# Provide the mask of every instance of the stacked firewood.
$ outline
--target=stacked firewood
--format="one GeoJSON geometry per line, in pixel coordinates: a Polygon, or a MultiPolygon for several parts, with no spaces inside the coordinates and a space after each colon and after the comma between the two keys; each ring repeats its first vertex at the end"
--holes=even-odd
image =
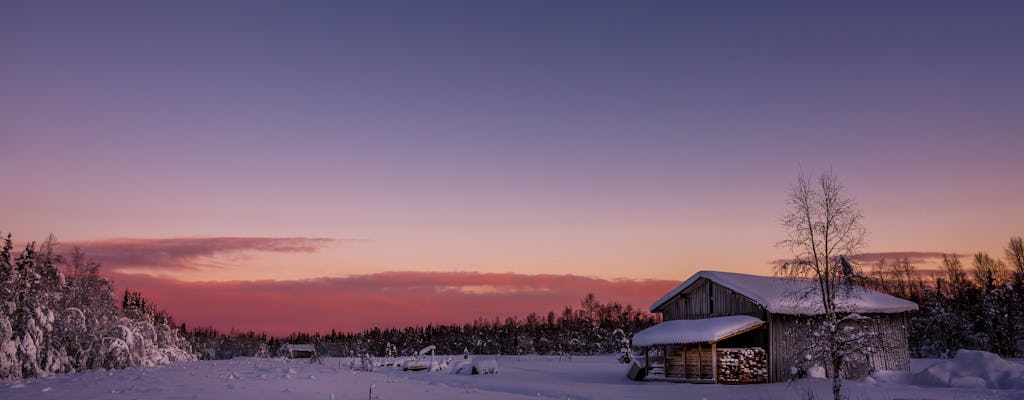
{"type": "Polygon", "coordinates": [[[768,381],[768,369],[767,358],[765,350],[761,348],[717,348],[718,383],[763,383],[768,381]]]}

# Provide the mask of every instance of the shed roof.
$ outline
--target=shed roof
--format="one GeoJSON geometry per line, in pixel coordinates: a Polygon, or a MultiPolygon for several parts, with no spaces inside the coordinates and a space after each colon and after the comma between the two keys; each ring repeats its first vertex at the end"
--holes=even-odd
{"type": "Polygon", "coordinates": [[[315,347],[311,344],[293,344],[289,343],[284,345],[286,350],[291,351],[315,352],[315,347]]]}
{"type": "Polygon", "coordinates": [[[704,342],[715,342],[758,327],[764,325],[763,321],[755,317],[743,315],[735,315],[731,316],[688,320],[672,320],[663,322],[636,333],[633,337],[633,344],[637,346],[646,346],[672,344],[682,344],[704,342]]]}
{"type": "MultiPolygon", "coordinates": [[[[652,304],[649,311],[654,312],[701,278],[705,278],[724,286],[750,299],[772,313],[795,315],[813,315],[820,314],[820,303],[813,301],[801,301],[795,294],[816,290],[816,282],[811,280],[773,277],[714,271],[700,271],[652,304]]],[[[916,303],[884,294],[873,290],[858,287],[857,289],[838,299],[839,305],[844,311],[866,313],[895,313],[916,310],[918,307],[916,303]]]]}

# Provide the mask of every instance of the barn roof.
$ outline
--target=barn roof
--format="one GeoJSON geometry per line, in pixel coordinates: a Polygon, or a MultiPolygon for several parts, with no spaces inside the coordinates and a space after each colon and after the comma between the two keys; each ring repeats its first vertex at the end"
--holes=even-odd
{"type": "MultiPolygon", "coordinates": [[[[815,315],[820,313],[820,303],[812,300],[802,301],[796,298],[795,293],[805,293],[816,289],[816,282],[811,280],[773,277],[714,271],[700,271],[652,304],[649,311],[654,312],[701,278],[706,278],[745,296],[771,313],[795,315],[815,315]]],[[[837,300],[843,311],[865,313],[895,313],[916,310],[918,304],[871,290],[859,287],[848,295],[837,300]]]]}
{"type": "Polygon", "coordinates": [[[656,345],[697,343],[702,342],[715,342],[758,327],[765,323],[761,320],[752,316],[740,315],[731,316],[688,320],[674,320],[666,321],[643,330],[635,334],[632,340],[634,345],[642,347],[656,345]]]}

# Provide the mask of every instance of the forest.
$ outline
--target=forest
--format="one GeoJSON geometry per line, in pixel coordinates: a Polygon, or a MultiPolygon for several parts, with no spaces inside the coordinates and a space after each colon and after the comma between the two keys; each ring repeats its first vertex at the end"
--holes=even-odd
{"type": "MultiPolygon", "coordinates": [[[[538,354],[567,356],[606,353],[630,354],[629,338],[637,332],[661,321],[659,316],[614,301],[603,303],[591,293],[581,300],[578,307],[567,306],[559,312],[478,320],[460,325],[431,325],[386,329],[375,328],[357,332],[297,332],[282,338],[251,331],[222,332],[209,327],[187,328],[185,324],[177,324],[169,314],[148,302],[141,293],[126,291],[116,296],[113,283],[102,276],[100,264],[88,260],[82,250],[74,247],[69,254],[60,254],[53,236],[40,244],[28,243],[18,255],[14,254],[11,234],[5,236],[0,251],[0,381],[101,368],[110,369],[164,364],[172,361],[278,355],[283,343],[313,343],[322,356],[402,356],[433,344],[441,354],[538,354]]],[[[1012,237],[1001,259],[982,253],[974,254],[966,263],[957,255],[944,255],[937,270],[920,270],[907,259],[882,260],[863,269],[861,285],[919,303],[920,309],[908,316],[908,334],[912,357],[952,357],[958,349],[985,350],[1006,357],[1024,357],[1024,299],[1024,244],[1021,237],[1012,237]]]]}
{"type": "Polygon", "coordinates": [[[580,308],[566,307],[559,313],[551,311],[544,315],[532,313],[523,318],[509,317],[503,319],[481,319],[462,325],[431,325],[389,329],[376,328],[350,333],[294,333],[286,337],[276,338],[253,332],[230,332],[225,334],[211,328],[190,329],[187,336],[202,359],[220,359],[260,354],[261,350],[269,355],[276,355],[282,343],[313,343],[320,354],[328,356],[400,356],[410,354],[428,345],[435,345],[439,354],[500,354],[513,355],[536,354],[565,356],[622,352],[629,349],[629,339],[635,333],[660,321],[659,316],[616,302],[600,303],[592,293],[580,301],[580,308]]]}
{"type": "Polygon", "coordinates": [[[864,286],[916,302],[920,309],[908,317],[908,338],[912,357],[946,358],[954,356],[958,349],[984,350],[1006,357],[1024,357],[1024,292],[1024,240],[1018,236],[1010,239],[1005,247],[1002,260],[983,252],[976,253],[969,258],[969,267],[958,255],[944,254],[938,269],[933,271],[921,271],[906,258],[888,261],[881,260],[871,267],[864,280],[864,286]]]}
{"type": "MultiPolygon", "coordinates": [[[[400,355],[433,344],[444,354],[478,353],[483,354],[546,354],[565,355],[622,352],[624,338],[660,321],[660,316],[614,302],[602,304],[589,294],[577,308],[567,307],[560,313],[548,312],[544,317],[532,313],[525,318],[508,317],[504,321],[479,319],[466,325],[422,326],[399,329],[372,329],[357,333],[295,333],[285,338],[272,338],[252,332],[221,333],[211,328],[190,330],[188,337],[202,358],[229,358],[234,356],[256,354],[263,345],[272,353],[283,342],[313,343],[326,355],[350,356],[368,354],[380,357],[388,354],[390,346],[396,346],[400,355]]],[[[973,255],[966,266],[962,257],[952,254],[943,255],[938,270],[920,270],[906,258],[879,261],[863,268],[859,281],[862,286],[916,302],[920,309],[908,316],[908,339],[912,358],[952,358],[958,349],[985,350],[1006,357],[1024,357],[1024,297],[1024,242],[1021,237],[1012,237],[1004,248],[1003,260],[982,252],[973,255]]]]}
{"type": "Polygon", "coordinates": [[[195,360],[196,356],[169,316],[147,304],[140,293],[125,292],[119,305],[114,294],[113,282],[99,275],[101,265],[87,260],[83,252],[76,248],[67,256],[58,253],[56,240],[52,235],[40,245],[31,242],[15,257],[12,253],[12,236],[8,234],[0,247],[0,380],[46,376],[53,373],[63,373],[102,368],[109,369],[157,365],[174,361],[195,360]]]}

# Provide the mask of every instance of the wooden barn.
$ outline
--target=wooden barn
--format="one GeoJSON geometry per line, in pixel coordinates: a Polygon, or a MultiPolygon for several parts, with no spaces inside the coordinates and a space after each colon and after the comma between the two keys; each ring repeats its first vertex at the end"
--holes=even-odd
{"type": "MultiPolygon", "coordinates": [[[[811,322],[819,312],[813,301],[800,301],[792,294],[813,287],[814,281],[711,271],[700,271],[653,303],[649,311],[662,314],[663,322],[633,335],[633,344],[643,349],[642,355],[629,374],[631,379],[713,383],[758,383],[786,381],[801,370],[797,367],[806,355],[811,335],[811,322]]],[[[869,328],[879,333],[877,351],[869,355],[865,362],[849,365],[841,372],[848,378],[862,377],[875,370],[910,370],[906,328],[906,313],[918,309],[915,303],[866,289],[861,288],[840,301],[844,310],[870,317],[862,323],[873,324],[869,328]]]]}

